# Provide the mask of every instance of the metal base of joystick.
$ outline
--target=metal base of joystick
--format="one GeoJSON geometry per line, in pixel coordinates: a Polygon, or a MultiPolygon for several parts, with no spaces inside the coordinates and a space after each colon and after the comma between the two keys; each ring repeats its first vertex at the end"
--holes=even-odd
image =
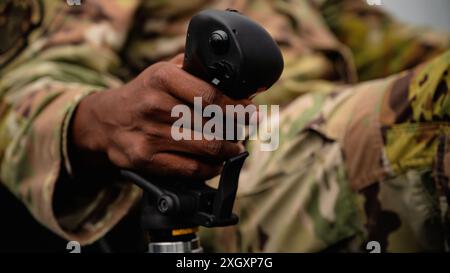
{"type": "Polygon", "coordinates": [[[197,235],[194,235],[194,238],[187,241],[162,242],[150,242],[148,245],[148,253],[202,253],[203,249],[200,245],[199,239],[197,235]]]}

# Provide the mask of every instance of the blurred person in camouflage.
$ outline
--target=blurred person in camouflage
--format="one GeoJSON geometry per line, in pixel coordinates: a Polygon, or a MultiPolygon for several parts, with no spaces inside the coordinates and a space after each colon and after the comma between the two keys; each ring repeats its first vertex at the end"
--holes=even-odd
{"type": "MultiPolygon", "coordinates": [[[[219,173],[221,162],[243,150],[238,144],[224,141],[176,143],[166,132],[172,122],[169,110],[176,104],[191,104],[194,96],[202,96],[206,104],[231,105],[252,103],[229,99],[207,84],[179,69],[179,53],[183,52],[187,23],[194,14],[203,9],[236,9],[260,23],[268,30],[281,47],[285,61],[285,70],[279,82],[270,91],[254,98],[254,104],[281,104],[280,147],[274,152],[262,152],[252,147],[258,143],[249,143],[250,157],[241,176],[236,210],[241,219],[238,226],[205,232],[204,243],[217,251],[274,252],[364,251],[366,241],[378,241],[383,251],[448,251],[450,231],[450,115],[449,76],[450,56],[448,35],[410,27],[397,22],[380,9],[358,0],[184,1],[86,0],[79,6],[69,6],[65,1],[37,0],[0,1],[0,134],[1,182],[29,211],[36,220],[65,240],[75,240],[87,245],[102,237],[131,212],[140,195],[139,189],[117,177],[116,167],[130,168],[156,175],[183,177],[211,178],[219,173]]],[[[16,215],[12,212],[7,222],[14,223],[16,215]]],[[[0,209],[9,210],[8,204],[1,204],[0,209]]]]}

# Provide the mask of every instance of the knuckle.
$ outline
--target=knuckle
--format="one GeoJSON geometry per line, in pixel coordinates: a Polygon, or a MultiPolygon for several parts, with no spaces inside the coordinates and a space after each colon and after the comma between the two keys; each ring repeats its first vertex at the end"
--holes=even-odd
{"type": "Polygon", "coordinates": [[[212,156],[218,156],[222,153],[225,143],[222,141],[209,141],[205,146],[208,154],[212,156]]]}
{"type": "Polygon", "coordinates": [[[119,150],[110,148],[110,149],[107,150],[107,155],[110,161],[114,163],[117,166],[124,168],[129,168],[131,167],[130,163],[124,155],[119,150]]]}
{"type": "Polygon", "coordinates": [[[213,104],[216,102],[218,96],[218,92],[212,88],[205,88],[201,93],[201,95],[203,99],[204,103],[208,105],[213,104]]]}
{"type": "Polygon", "coordinates": [[[169,63],[165,62],[160,62],[158,63],[153,65],[153,69],[151,70],[151,74],[150,76],[152,80],[152,82],[156,84],[161,87],[162,87],[166,86],[168,79],[169,81],[170,75],[170,70],[171,66],[169,63]]]}
{"type": "Polygon", "coordinates": [[[198,175],[201,170],[201,164],[197,161],[193,161],[186,167],[185,171],[185,175],[189,177],[194,177],[194,176],[198,175]]]}
{"type": "Polygon", "coordinates": [[[129,155],[128,154],[131,164],[135,167],[141,167],[150,163],[151,163],[152,159],[149,155],[146,141],[135,141],[133,145],[131,147],[129,155]]]}
{"type": "Polygon", "coordinates": [[[163,109],[163,104],[161,100],[161,98],[159,94],[155,92],[149,92],[149,93],[145,98],[141,100],[141,108],[145,113],[152,114],[158,113],[162,111],[163,109]]]}

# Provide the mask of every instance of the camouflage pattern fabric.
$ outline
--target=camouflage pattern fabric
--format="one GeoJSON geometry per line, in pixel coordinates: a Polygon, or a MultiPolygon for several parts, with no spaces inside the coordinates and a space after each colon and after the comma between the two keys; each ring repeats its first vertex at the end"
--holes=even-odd
{"type": "Polygon", "coordinates": [[[68,126],[77,103],[86,95],[115,87],[130,79],[151,63],[169,58],[183,51],[187,23],[193,14],[204,8],[235,8],[259,22],[272,34],[282,49],[286,64],[281,80],[268,92],[256,98],[257,103],[284,105],[281,123],[281,149],[269,154],[261,154],[254,148],[241,184],[238,210],[242,220],[237,233],[233,229],[220,233],[230,237],[214,239],[219,245],[218,250],[241,251],[321,251],[339,246],[344,250],[360,250],[363,241],[379,239],[385,251],[443,250],[448,233],[448,197],[449,153],[447,100],[448,92],[448,53],[427,66],[377,81],[355,85],[360,80],[382,78],[412,67],[444,51],[448,46],[448,36],[421,29],[417,30],[399,23],[378,9],[369,7],[359,0],[227,1],[188,1],[86,0],[79,6],[68,6],[65,1],[39,0],[0,1],[0,138],[1,182],[25,204],[36,219],[63,238],[87,244],[97,240],[125,215],[141,194],[139,190],[124,181],[105,181],[86,191],[60,192],[56,189],[63,182],[80,189],[87,185],[72,174],[66,146],[68,126]],[[229,245],[231,237],[237,238],[235,245],[229,245]]]}
{"type": "Polygon", "coordinates": [[[448,175],[448,143],[450,135],[449,81],[450,51],[434,61],[410,71],[380,80],[368,82],[327,94],[306,95],[292,102],[282,113],[280,121],[280,148],[274,152],[264,152],[257,149],[259,143],[252,143],[250,161],[239,188],[238,209],[241,218],[235,243],[238,251],[303,252],[331,250],[336,251],[364,251],[367,242],[374,240],[380,243],[382,251],[404,252],[409,251],[441,251],[448,250],[449,199],[450,187],[448,175]]]}
{"type": "Polygon", "coordinates": [[[120,85],[121,81],[111,71],[120,64],[117,51],[125,41],[131,14],[137,4],[132,1],[111,1],[83,2],[83,6],[71,9],[64,1],[40,1],[22,0],[20,1],[2,1],[0,5],[2,41],[2,49],[6,53],[1,56],[0,85],[0,135],[1,181],[30,211],[37,220],[62,237],[84,243],[88,243],[100,237],[124,216],[139,194],[138,190],[125,183],[110,182],[109,186],[98,189],[95,194],[85,191],[75,196],[71,192],[64,196],[54,196],[55,190],[62,180],[83,184],[79,181],[72,181],[66,173],[69,165],[65,146],[70,117],[78,102],[89,93],[120,85]],[[24,29],[22,37],[9,40],[17,27],[20,23],[24,29]],[[55,199],[62,200],[63,208],[54,203],[55,199]]]}

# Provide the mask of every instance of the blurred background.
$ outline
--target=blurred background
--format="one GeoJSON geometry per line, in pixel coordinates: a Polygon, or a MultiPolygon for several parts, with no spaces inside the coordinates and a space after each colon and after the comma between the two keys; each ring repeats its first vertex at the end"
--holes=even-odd
{"type": "Polygon", "coordinates": [[[432,27],[439,30],[450,32],[450,0],[382,0],[382,6],[388,10],[400,20],[406,22],[418,25],[424,25],[432,27]]]}

